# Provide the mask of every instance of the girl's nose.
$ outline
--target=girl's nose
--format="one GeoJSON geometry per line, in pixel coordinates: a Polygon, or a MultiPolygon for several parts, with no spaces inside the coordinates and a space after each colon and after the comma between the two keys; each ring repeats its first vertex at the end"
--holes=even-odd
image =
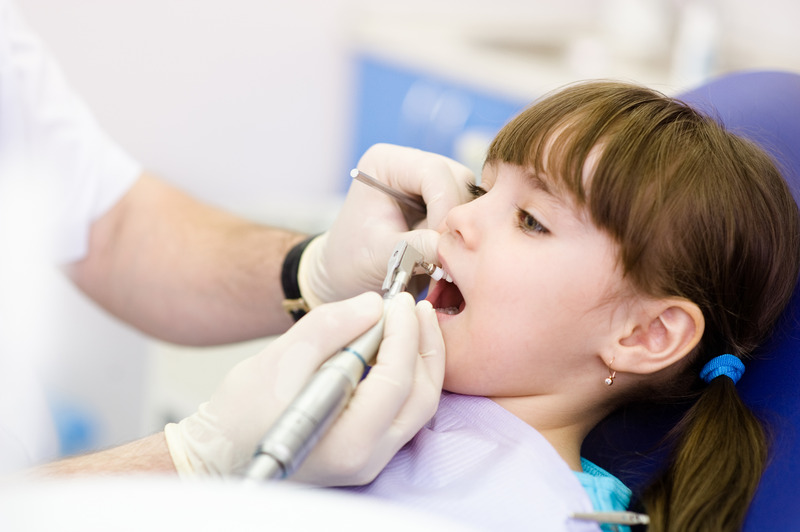
{"type": "Polygon", "coordinates": [[[472,201],[455,207],[450,210],[446,218],[446,225],[449,231],[456,236],[457,239],[462,241],[467,247],[474,246],[477,242],[479,238],[479,227],[476,208],[477,199],[472,201]]]}

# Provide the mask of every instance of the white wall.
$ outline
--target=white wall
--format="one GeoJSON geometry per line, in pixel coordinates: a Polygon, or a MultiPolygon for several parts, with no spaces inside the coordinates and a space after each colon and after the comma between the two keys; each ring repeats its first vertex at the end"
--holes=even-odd
{"type": "Polygon", "coordinates": [[[341,154],[348,138],[345,63],[339,31],[339,2],[307,0],[277,2],[249,0],[145,0],[17,0],[32,26],[46,39],[77,91],[85,98],[109,133],[149,168],[205,199],[235,209],[257,209],[280,198],[323,198],[334,190],[343,162],[341,154]]]}

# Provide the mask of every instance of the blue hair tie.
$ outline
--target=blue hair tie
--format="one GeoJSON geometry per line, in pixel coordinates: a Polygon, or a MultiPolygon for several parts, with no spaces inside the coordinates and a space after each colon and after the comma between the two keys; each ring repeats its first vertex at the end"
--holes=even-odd
{"type": "Polygon", "coordinates": [[[728,377],[736,384],[744,373],[745,367],[741,360],[736,356],[729,354],[725,354],[713,358],[708,362],[704,366],[700,373],[700,378],[707,383],[719,376],[724,375],[728,377]]]}

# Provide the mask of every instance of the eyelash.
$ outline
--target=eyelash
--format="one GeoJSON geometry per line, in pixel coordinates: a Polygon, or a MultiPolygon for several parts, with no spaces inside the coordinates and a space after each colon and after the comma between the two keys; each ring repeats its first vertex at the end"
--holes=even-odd
{"type": "MultiPolygon", "coordinates": [[[[532,215],[526,211],[518,207],[517,208],[517,225],[523,232],[530,233],[549,234],[550,231],[545,227],[532,215]]],[[[486,194],[488,191],[482,187],[477,185],[474,183],[468,183],[467,186],[469,192],[473,199],[476,199],[486,194]]]]}
{"type": "Polygon", "coordinates": [[[482,187],[474,183],[468,183],[467,188],[469,193],[472,197],[472,199],[476,199],[486,194],[488,191],[482,187]]]}
{"type": "Polygon", "coordinates": [[[550,231],[545,227],[532,215],[526,211],[518,207],[517,208],[517,224],[522,231],[528,233],[549,234],[550,231]]]}

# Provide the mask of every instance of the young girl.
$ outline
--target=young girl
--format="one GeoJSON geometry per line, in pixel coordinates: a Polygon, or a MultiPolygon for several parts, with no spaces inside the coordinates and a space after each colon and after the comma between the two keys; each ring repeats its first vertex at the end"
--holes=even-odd
{"type": "Polygon", "coordinates": [[[791,296],[798,278],[800,226],[797,207],[777,169],[762,151],[679,102],[643,88],[617,83],[596,82],[573,86],[540,101],[510,122],[490,145],[480,185],[471,186],[475,200],[450,211],[439,246],[441,264],[455,282],[432,285],[428,298],[437,310],[447,352],[444,394],[437,415],[392,461],[373,483],[355,490],[401,500],[496,530],[580,527],[582,522],[548,518],[585,510],[625,510],[632,494],[620,481],[580,456],[582,440],[597,423],[623,404],[696,393],[697,400],[676,429],[679,436],[668,468],[640,498],[650,519],[650,530],[731,530],[740,528],[767,458],[765,438],[759,422],[739,399],[735,386],[753,349],[765,338],[791,296]]]}

